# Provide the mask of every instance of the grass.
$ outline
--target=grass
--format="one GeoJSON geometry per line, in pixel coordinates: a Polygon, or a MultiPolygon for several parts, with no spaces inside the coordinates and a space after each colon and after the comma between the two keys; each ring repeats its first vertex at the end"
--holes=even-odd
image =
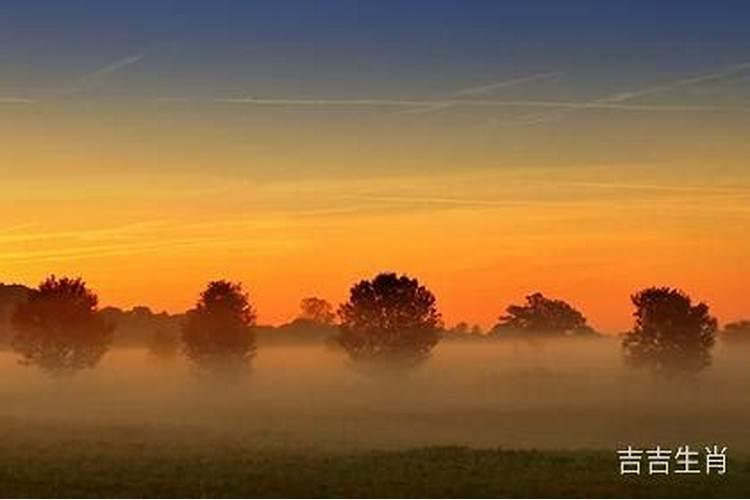
{"type": "Polygon", "coordinates": [[[750,491],[750,461],[732,460],[725,476],[620,477],[614,451],[523,451],[453,447],[433,447],[399,451],[325,452],[253,451],[240,445],[204,446],[171,446],[135,441],[118,440],[114,445],[107,441],[88,440],[84,441],[63,441],[49,445],[16,443],[14,449],[0,448],[0,495],[4,497],[367,497],[723,497],[745,497],[750,491]]]}

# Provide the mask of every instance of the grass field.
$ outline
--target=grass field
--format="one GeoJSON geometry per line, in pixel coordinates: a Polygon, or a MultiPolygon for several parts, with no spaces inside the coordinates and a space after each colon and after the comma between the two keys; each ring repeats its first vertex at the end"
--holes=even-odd
{"type": "Polygon", "coordinates": [[[7,450],[0,455],[0,495],[15,497],[308,497],[502,497],[746,497],[750,489],[750,461],[732,461],[725,476],[620,477],[616,458],[611,451],[522,451],[452,447],[435,447],[396,451],[366,451],[351,453],[295,452],[257,452],[237,446],[190,450],[157,446],[136,442],[114,446],[90,441],[61,443],[55,447],[7,450]]]}
{"type": "Polygon", "coordinates": [[[596,344],[532,346],[444,345],[427,365],[402,380],[363,377],[324,348],[267,348],[260,353],[248,378],[237,385],[194,378],[179,361],[155,361],[139,350],[112,351],[99,368],[67,380],[55,380],[33,369],[20,366],[10,352],[0,359],[0,497],[593,497],[747,497],[750,493],[750,404],[745,352],[721,352],[715,367],[694,381],[660,381],[627,372],[621,365],[616,344],[605,341],[596,344]],[[616,449],[625,446],[700,446],[714,443],[728,446],[729,466],[726,476],[620,477],[616,449]]]}

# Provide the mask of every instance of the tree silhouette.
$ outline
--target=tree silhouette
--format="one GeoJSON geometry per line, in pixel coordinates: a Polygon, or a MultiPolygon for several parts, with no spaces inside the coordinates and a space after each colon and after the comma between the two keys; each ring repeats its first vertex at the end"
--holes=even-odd
{"type": "Polygon", "coordinates": [[[12,341],[13,348],[21,355],[21,364],[34,365],[55,376],[69,376],[83,369],[95,367],[109,348],[113,327],[97,314],[98,298],[80,278],[57,278],[53,275],[44,280],[37,288],[30,291],[27,301],[18,305],[12,317],[12,324],[17,333],[12,341]]]}
{"type": "Polygon", "coordinates": [[[315,297],[309,297],[302,299],[300,306],[301,312],[298,318],[322,325],[326,325],[329,326],[335,324],[335,313],[332,305],[327,301],[323,299],[315,297]]]}
{"type": "Polygon", "coordinates": [[[741,342],[750,344],[750,320],[742,320],[734,322],[725,325],[721,335],[723,340],[729,342],[741,342]]]}
{"type": "Polygon", "coordinates": [[[12,326],[12,317],[19,304],[26,302],[32,289],[22,285],[0,283],[0,350],[4,347],[9,346],[14,335],[14,330],[12,326]]]}
{"type": "Polygon", "coordinates": [[[703,303],[693,305],[690,297],[682,291],[665,287],[652,287],[638,292],[631,297],[632,302],[636,309],[634,313],[635,321],[634,328],[624,336],[623,345],[626,362],[635,368],[646,368],[659,375],[670,377],[698,372],[711,363],[711,349],[714,344],[718,321],[709,314],[709,307],[703,303]]]}
{"type": "Polygon", "coordinates": [[[506,314],[499,317],[499,323],[491,330],[491,335],[508,338],[513,337],[538,338],[572,335],[594,335],[595,333],[587,324],[586,319],[580,312],[562,300],[546,298],[543,294],[537,292],[526,297],[526,305],[511,305],[506,308],[506,314]]]}
{"type": "Polygon", "coordinates": [[[405,275],[399,276],[393,273],[383,273],[370,280],[360,281],[351,288],[349,301],[340,307],[341,333],[338,341],[353,361],[370,365],[397,367],[413,366],[426,359],[439,340],[442,324],[434,295],[416,280],[405,275]]]}
{"type": "Polygon", "coordinates": [[[448,328],[443,331],[443,335],[445,339],[456,340],[477,340],[487,338],[483,334],[480,326],[476,324],[471,327],[466,321],[460,321],[450,328],[448,328]]]}
{"type": "Polygon", "coordinates": [[[201,295],[194,309],[188,311],[182,334],[184,351],[189,360],[200,370],[219,375],[237,375],[245,368],[256,353],[255,335],[253,331],[256,315],[247,295],[243,290],[241,284],[222,281],[211,281],[201,295]]]}

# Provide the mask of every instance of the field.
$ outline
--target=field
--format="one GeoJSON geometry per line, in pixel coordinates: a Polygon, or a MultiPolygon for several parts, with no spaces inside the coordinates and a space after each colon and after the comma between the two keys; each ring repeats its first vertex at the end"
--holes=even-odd
{"type": "Polygon", "coordinates": [[[260,350],[246,381],[232,384],[196,378],[181,359],[156,359],[140,348],[109,352],[101,366],[68,380],[56,381],[31,368],[19,366],[11,352],[0,353],[0,493],[4,496],[229,496],[404,496],[408,497],[575,496],[746,496],[750,489],[750,443],[747,353],[718,347],[714,366],[695,380],[659,381],[623,368],[616,341],[602,340],[535,345],[442,344],[427,364],[406,377],[374,377],[354,370],[342,354],[322,347],[267,347],[260,350]],[[696,447],[717,443],[728,446],[730,461],[727,476],[620,477],[615,451],[630,444],[637,447],[692,445],[696,447]]]}
{"type": "Polygon", "coordinates": [[[203,443],[199,447],[144,439],[121,429],[95,438],[72,437],[40,446],[15,437],[4,441],[0,458],[0,484],[3,496],[40,497],[324,497],[558,497],[585,496],[610,497],[743,497],[750,491],[750,461],[734,459],[729,465],[729,474],[723,477],[620,477],[617,473],[617,462],[611,451],[521,451],[451,447],[434,447],[396,451],[324,452],[258,452],[238,444],[203,443]]]}

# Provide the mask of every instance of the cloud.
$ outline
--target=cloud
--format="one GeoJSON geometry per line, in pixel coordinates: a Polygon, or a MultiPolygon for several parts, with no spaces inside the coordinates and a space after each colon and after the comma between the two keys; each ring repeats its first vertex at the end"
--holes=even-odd
{"type": "Polygon", "coordinates": [[[706,105],[665,105],[643,104],[622,104],[618,102],[595,101],[580,103],[582,102],[539,100],[505,100],[475,99],[360,99],[304,99],[225,98],[214,101],[223,103],[265,106],[339,107],[395,107],[432,108],[439,106],[500,107],[521,107],[571,110],[590,109],[604,109],[628,111],[703,111],[750,112],[750,107],[737,107],[706,105]]]}
{"type": "Polygon", "coordinates": [[[184,103],[189,102],[189,99],[184,97],[160,97],[155,99],[157,102],[168,103],[184,103]]]}
{"type": "Polygon", "coordinates": [[[386,99],[378,98],[344,99],[272,98],[221,98],[214,100],[221,103],[266,106],[340,107],[386,107],[409,108],[399,113],[425,113],[457,106],[480,107],[522,107],[551,109],[555,112],[524,117],[527,124],[540,123],[569,111],[598,109],[623,111],[670,112],[733,112],[746,113],[750,112],[750,107],[739,107],[708,105],[676,104],[665,105],[628,103],[628,101],[645,96],[672,91],[680,87],[694,85],[731,76],[750,69],[750,62],[743,62],[715,72],[692,77],[679,79],[659,85],[621,92],[584,102],[545,100],[508,100],[465,98],[467,97],[487,94],[499,89],[560,76],[563,72],[553,72],[541,73],[458,90],[444,98],[432,99],[386,99]]]}
{"type": "Polygon", "coordinates": [[[220,98],[215,100],[218,102],[240,104],[281,106],[308,106],[312,107],[319,106],[393,106],[397,107],[410,106],[428,106],[440,104],[444,102],[440,100],[398,99],[321,99],[277,98],[270,99],[249,97],[247,98],[220,98]]]}
{"type": "Polygon", "coordinates": [[[143,59],[145,54],[137,54],[139,55],[130,56],[125,58],[119,59],[101,67],[84,76],[82,79],[92,79],[97,78],[111,74],[126,67],[136,63],[143,59]]]}
{"type": "Polygon", "coordinates": [[[750,69],[750,62],[743,62],[715,72],[698,76],[680,79],[669,82],[665,84],[649,87],[634,91],[629,91],[623,92],[596,100],[600,102],[617,103],[654,94],[668,92],[681,87],[694,85],[706,82],[725,78],[750,69]]]}
{"type": "Polygon", "coordinates": [[[0,96],[0,104],[31,104],[36,102],[35,100],[27,98],[0,96]]]}
{"type": "Polygon", "coordinates": [[[691,104],[640,104],[627,102],[641,97],[668,92],[681,87],[694,85],[724,78],[750,70],[750,62],[743,62],[711,73],[674,80],[663,84],[622,92],[583,102],[546,100],[507,100],[466,98],[488,94],[502,88],[558,77],[564,72],[546,72],[457,90],[445,98],[431,99],[395,99],[375,98],[341,99],[279,98],[258,98],[254,97],[234,98],[220,98],[214,100],[221,103],[266,106],[335,107],[383,107],[408,108],[396,114],[420,114],[458,106],[473,107],[523,107],[548,109],[553,111],[522,117],[526,124],[541,123],[575,110],[608,110],[644,112],[723,112],[746,113],[750,112],[750,107],[745,107],[691,104]]]}
{"type": "MultiPolygon", "coordinates": [[[[721,70],[697,76],[678,79],[662,84],[629,91],[624,91],[582,103],[578,106],[570,109],[636,109],[631,105],[626,108],[609,106],[616,106],[624,102],[645,96],[669,92],[679,88],[721,79],[741,73],[750,69],[750,62],[744,62],[727,67],[721,70]]],[[[565,111],[559,111],[553,114],[546,114],[526,117],[526,124],[538,124],[563,115],[565,111]]],[[[727,110],[727,108],[711,106],[678,106],[675,110],[699,111],[704,110],[727,110]]],[[[657,110],[665,108],[645,105],[642,110],[657,110]]],[[[746,108],[736,108],[737,111],[746,112],[746,108]]]]}
{"type": "Polygon", "coordinates": [[[222,238],[179,238],[150,243],[135,243],[125,244],[121,243],[111,244],[102,244],[86,246],[77,246],[51,250],[47,249],[41,250],[5,251],[0,252],[0,261],[20,263],[44,262],[49,261],[57,262],[65,260],[74,260],[88,258],[97,258],[113,256],[125,256],[156,251],[165,249],[212,246],[221,246],[233,243],[222,238]]]}
{"type": "Polygon", "coordinates": [[[121,70],[139,62],[145,57],[145,53],[142,53],[115,60],[96,69],[80,77],[73,83],[61,89],[60,93],[66,94],[82,92],[96,87],[104,79],[121,70]]]}
{"type": "Polygon", "coordinates": [[[750,186],[709,186],[687,185],[651,184],[629,183],[586,182],[571,181],[573,182],[561,182],[561,184],[577,187],[645,191],[662,191],[675,192],[698,193],[726,195],[750,195],[750,186]]]}
{"type": "Polygon", "coordinates": [[[418,196],[406,195],[402,196],[386,195],[347,195],[342,198],[362,201],[383,202],[387,203],[439,205],[471,206],[475,207],[482,206],[502,207],[517,206],[526,206],[534,203],[526,201],[501,200],[462,198],[457,197],[427,196],[418,196]]]}
{"type": "Polygon", "coordinates": [[[79,240],[113,239],[117,240],[126,239],[140,239],[150,231],[164,226],[165,222],[160,220],[152,220],[99,229],[59,231],[20,232],[20,230],[36,226],[36,224],[25,224],[16,226],[0,231],[0,242],[5,243],[27,242],[42,240],[57,240],[69,238],[79,240]]]}
{"type": "MultiPolygon", "coordinates": [[[[557,77],[562,75],[562,72],[549,72],[545,73],[541,73],[528,76],[504,80],[480,86],[469,87],[461,89],[450,94],[449,97],[459,98],[469,96],[486,95],[503,88],[511,87],[533,82],[557,77]]],[[[454,103],[444,103],[433,106],[400,112],[403,114],[422,114],[449,108],[456,106],[454,103]]]]}
{"type": "Polygon", "coordinates": [[[527,83],[554,78],[559,77],[565,73],[559,72],[546,72],[548,73],[543,73],[501,81],[485,85],[465,88],[452,93],[451,96],[458,97],[476,95],[483,95],[494,92],[495,90],[527,83]]]}

